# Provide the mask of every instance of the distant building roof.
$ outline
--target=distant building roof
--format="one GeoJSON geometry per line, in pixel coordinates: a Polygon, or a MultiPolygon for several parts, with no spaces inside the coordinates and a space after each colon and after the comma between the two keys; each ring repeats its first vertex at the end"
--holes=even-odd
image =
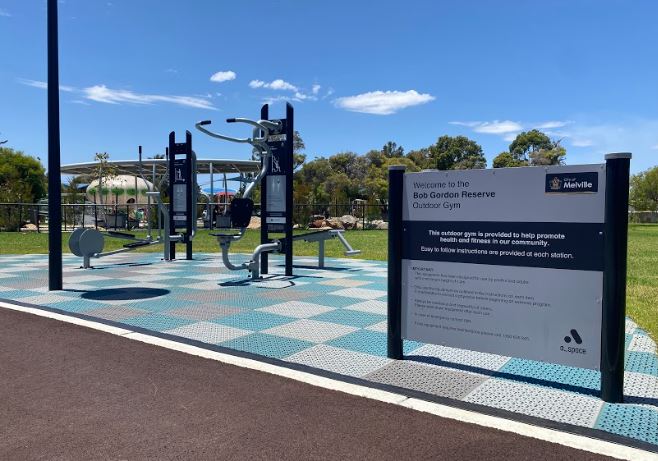
{"type": "MultiPolygon", "coordinates": [[[[259,171],[260,167],[260,161],[244,160],[212,159],[197,159],[197,170],[199,174],[209,174],[211,166],[214,173],[254,173],[259,171]]],[[[71,164],[61,166],[61,175],[76,175],[91,174],[95,172],[98,167],[98,162],[87,162],[83,163],[71,164]]],[[[140,165],[138,160],[111,160],[106,163],[115,168],[117,174],[140,175],[140,165]]],[[[143,172],[144,176],[148,178],[152,173],[153,166],[155,165],[157,174],[163,174],[166,170],[166,159],[146,159],[142,161],[143,172]]]]}

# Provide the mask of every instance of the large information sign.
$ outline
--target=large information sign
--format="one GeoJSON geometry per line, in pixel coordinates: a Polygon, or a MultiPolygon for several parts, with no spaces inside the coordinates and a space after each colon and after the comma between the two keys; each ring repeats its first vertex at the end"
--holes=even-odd
{"type": "Polygon", "coordinates": [[[593,369],[600,368],[604,253],[605,165],[595,165],[516,168],[489,170],[433,171],[404,174],[402,266],[402,336],[424,342],[593,369]]]}

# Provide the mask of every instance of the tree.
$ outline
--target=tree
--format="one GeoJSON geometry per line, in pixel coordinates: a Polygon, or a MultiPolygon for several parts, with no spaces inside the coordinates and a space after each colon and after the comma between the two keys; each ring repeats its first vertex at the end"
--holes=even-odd
{"type": "Polygon", "coordinates": [[[33,157],[27,155],[21,151],[16,151],[10,148],[4,148],[0,147],[0,202],[14,202],[33,203],[44,197],[47,193],[45,170],[39,161],[33,157]]]}
{"type": "Polygon", "coordinates": [[[516,159],[527,159],[528,154],[542,149],[547,150],[553,147],[552,143],[549,137],[537,129],[534,129],[529,131],[518,134],[509,147],[509,151],[516,159]]]}
{"type": "Polygon", "coordinates": [[[509,152],[503,152],[496,156],[493,160],[493,168],[501,168],[514,167],[527,166],[529,163],[525,160],[521,160],[517,158],[509,152]]]}
{"type": "Polygon", "coordinates": [[[630,192],[629,203],[636,211],[658,211],[658,165],[640,173],[633,175],[630,182],[630,192]]]}
{"type": "MultiPolygon", "coordinates": [[[[45,169],[38,160],[19,151],[0,147],[0,202],[11,203],[35,203],[46,195],[47,188],[46,183],[45,169]]],[[[13,212],[12,207],[5,207],[0,218],[0,228],[12,231],[19,231],[21,224],[20,213],[13,212]]]]}
{"type": "Polygon", "coordinates": [[[464,136],[453,137],[445,135],[439,138],[435,144],[429,147],[429,157],[434,162],[434,167],[440,170],[471,169],[480,169],[486,167],[486,161],[481,146],[475,142],[464,136]]]}
{"type": "Polygon", "coordinates": [[[398,146],[395,142],[389,141],[382,147],[381,151],[385,157],[389,158],[398,157],[404,157],[404,149],[402,146],[398,146]]]}
{"type": "Polygon", "coordinates": [[[509,152],[503,152],[496,157],[493,162],[493,168],[528,166],[536,166],[559,165],[564,164],[566,155],[566,149],[560,144],[561,140],[552,140],[545,134],[538,130],[534,129],[529,131],[518,134],[509,146],[509,152]]]}
{"type": "Polygon", "coordinates": [[[293,140],[293,171],[300,167],[306,160],[306,156],[303,152],[305,149],[305,144],[299,132],[295,130],[293,140]]]}

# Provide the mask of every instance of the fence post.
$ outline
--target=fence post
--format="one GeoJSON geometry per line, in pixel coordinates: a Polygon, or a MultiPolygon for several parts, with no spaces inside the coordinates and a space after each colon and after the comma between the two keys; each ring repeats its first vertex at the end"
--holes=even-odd
{"type": "Polygon", "coordinates": [[[388,282],[387,315],[387,357],[394,359],[403,359],[402,316],[402,292],[401,288],[402,274],[401,267],[403,234],[402,219],[404,175],[405,169],[404,165],[389,166],[389,212],[388,235],[388,282]]]}
{"type": "Polygon", "coordinates": [[[629,187],[630,153],[611,153],[606,156],[605,218],[604,223],[604,263],[602,312],[601,363],[601,398],[608,403],[622,403],[623,397],[625,339],[626,279],[627,263],[628,207],[629,187]]]}

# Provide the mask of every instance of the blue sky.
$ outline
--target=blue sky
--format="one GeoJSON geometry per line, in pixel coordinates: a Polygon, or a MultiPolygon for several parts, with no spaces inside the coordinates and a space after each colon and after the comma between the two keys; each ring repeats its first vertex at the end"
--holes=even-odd
{"type": "MultiPolygon", "coordinates": [[[[273,101],[273,115],[283,115],[282,101],[290,100],[296,108],[296,127],[301,133],[311,157],[349,150],[362,154],[392,139],[407,150],[429,146],[442,134],[467,135],[482,145],[489,161],[509,145],[509,140],[519,131],[538,127],[563,142],[571,164],[599,162],[610,151],[633,151],[632,170],[636,172],[658,164],[658,2],[652,1],[404,1],[275,1],[59,0],[62,163],[91,161],[95,152],[107,151],[113,159],[135,158],[140,143],[148,156],[163,151],[169,131],[193,131],[195,149],[201,158],[249,158],[247,147],[219,142],[192,130],[195,121],[211,118],[215,127],[239,136],[248,134],[238,126],[224,126],[225,117],[243,116],[257,118],[262,102],[273,101]]],[[[42,0],[0,0],[0,140],[9,139],[8,146],[46,159],[46,2],[42,0]]]]}

